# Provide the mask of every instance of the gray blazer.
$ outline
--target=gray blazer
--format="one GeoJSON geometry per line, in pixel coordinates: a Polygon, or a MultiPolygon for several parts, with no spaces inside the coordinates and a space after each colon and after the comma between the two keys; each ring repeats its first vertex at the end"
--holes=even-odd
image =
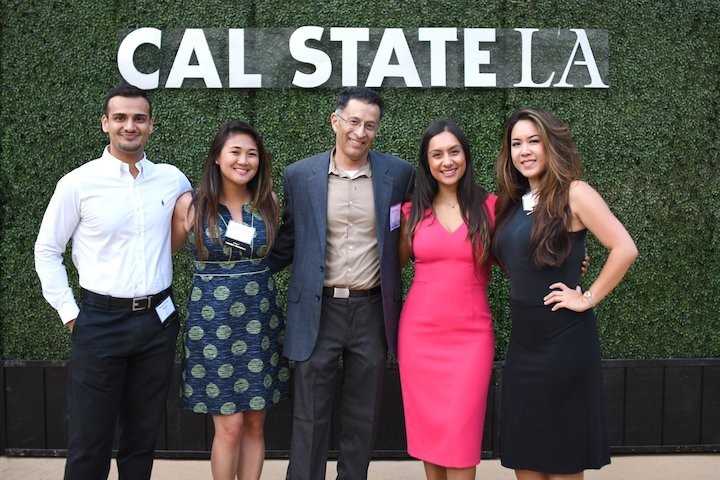
{"type": "MultiPolygon", "coordinates": [[[[277,271],[292,263],[289,285],[284,353],[290,360],[307,361],[313,350],[318,336],[325,272],[328,178],[331,150],[288,165],[284,171],[284,203],[283,222],[269,259],[272,271],[277,271]]],[[[387,343],[391,353],[396,356],[398,323],[402,300],[402,290],[398,257],[399,228],[390,232],[390,207],[408,199],[414,186],[415,170],[411,164],[397,157],[370,150],[369,157],[371,162],[382,295],[387,343]]]]}

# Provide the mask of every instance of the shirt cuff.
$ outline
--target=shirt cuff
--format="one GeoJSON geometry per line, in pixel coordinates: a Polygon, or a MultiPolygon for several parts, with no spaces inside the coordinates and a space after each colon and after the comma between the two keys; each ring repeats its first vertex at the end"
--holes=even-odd
{"type": "Polygon", "coordinates": [[[64,325],[73,320],[78,317],[79,311],[77,304],[73,303],[67,303],[57,310],[64,325]]]}

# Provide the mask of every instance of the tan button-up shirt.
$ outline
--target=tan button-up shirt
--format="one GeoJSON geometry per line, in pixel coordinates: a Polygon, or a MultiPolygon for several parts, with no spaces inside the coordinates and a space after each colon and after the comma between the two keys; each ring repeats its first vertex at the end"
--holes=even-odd
{"type": "Polygon", "coordinates": [[[380,264],[377,247],[376,223],[371,166],[369,162],[357,171],[347,172],[339,170],[331,156],[329,168],[327,222],[327,245],[325,279],[324,285],[330,287],[343,287],[362,290],[373,288],[380,284],[380,264]]]}

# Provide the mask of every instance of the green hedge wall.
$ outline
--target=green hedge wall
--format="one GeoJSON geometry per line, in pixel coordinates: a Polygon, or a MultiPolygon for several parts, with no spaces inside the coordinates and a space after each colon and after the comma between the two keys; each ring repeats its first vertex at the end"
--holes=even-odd
{"type": "MultiPolygon", "coordinates": [[[[637,242],[641,254],[623,283],[597,310],[605,358],[719,357],[720,353],[720,275],[718,151],[718,103],[720,75],[720,3],[716,0],[644,1],[612,0],[394,1],[380,0],[360,5],[339,1],[172,1],[99,2],[95,0],[0,1],[0,197],[3,205],[0,214],[0,359],[64,359],[70,344],[57,316],[42,298],[31,255],[36,233],[56,181],[69,170],[99,155],[107,140],[98,125],[104,93],[119,82],[115,61],[118,30],[147,26],[161,28],[297,27],[304,25],[378,27],[598,28],[610,32],[610,89],[381,89],[389,107],[375,147],[415,161],[421,132],[431,120],[450,116],[464,126],[471,139],[480,182],[492,191],[496,188],[493,171],[504,118],[519,105],[532,104],[548,107],[571,125],[586,167],[586,179],[600,191],[637,242]]],[[[328,119],[337,89],[209,90],[200,89],[160,90],[154,92],[156,129],[147,148],[151,160],[177,164],[195,184],[211,138],[219,124],[232,117],[247,119],[261,130],[273,155],[276,189],[280,193],[282,166],[333,145],[328,119]]],[[[507,280],[495,271],[491,294],[497,334],[498,359],[504,356],[508,335],[507,280]]],[[[189,255],[183,252],[176,257],[176,289],[184,300],[189,283],[189,255]]],[[[605,256],[602,246],[590,241],[590,278],[597,274],[605,256]]]]}

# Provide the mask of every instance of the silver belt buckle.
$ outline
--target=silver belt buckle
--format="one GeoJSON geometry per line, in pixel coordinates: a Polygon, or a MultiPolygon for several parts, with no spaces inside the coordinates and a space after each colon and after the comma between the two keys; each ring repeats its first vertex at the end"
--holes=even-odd
{"type": "Polygon", "coordinates": [[[349,298],[349,295],[350,289],[345,287],[333,287],[333,298],[349,298]]]}
{"type": "Polygon", "coordinates": [[[149,309],[152,297],[148,296],[140,297],[133,298],[132,307],[132,311],[137,311],[149,309]]]}

